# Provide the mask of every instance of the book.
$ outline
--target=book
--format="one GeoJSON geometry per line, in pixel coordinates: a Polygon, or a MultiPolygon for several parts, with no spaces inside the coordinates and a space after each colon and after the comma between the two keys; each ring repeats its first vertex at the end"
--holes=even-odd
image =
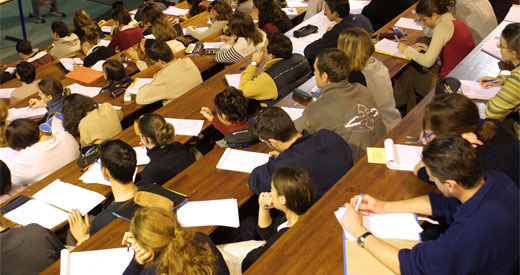
{"type": "Polygon", "coordinates": [[[241,74],[240,73],[238,74],[226,74],[225,76],[226,82],[227,80],[228,85],[236,88],[239,89],[240,82],[241,78],[241,74]]]}
{"type": "Polygon", "coordinates": [[[415,165],[421,161],[422,157],[422,151],[423,147],[419,146],[404,145],[398,144],[394,144],[393,139],[386,139],[384,143],[385,152],[386,166],[390,169],[396,170],[413,171],[415,165]]]}
{"type": "Polygon", "coordinates": [[[201,131],[204,124],[204,120],[188,119],[166,118],[165,119],[167,123],[171,123],[174,127],[176,136],[177,135],[196,136],[198,136],[201,131]]]}
{"type": "Polygon", "coordinates": [[[227,148],[224,152],[222,156],[217,164],[217,169],[221,169],[242,172],[251,173],[253,169],[268,162],[269,158],[269,154],[263,153],[253,152],[227,148]]]}
{"type": "Polygon", "coordinates": [[[383,38],[383,39],[376,43],[375,46],[375,51],[379,53],[388,55],[392,56],[409,60],[411,60],[411,58],[399,52],[398,46],[398,42],[393,41],[385,38],[383,38]]]}
{"type": "Polygon", "coordinates": [[[103,73],[83,66],[65,75],[66,77],[86,84],[91,83],[103,77],[103,73]]]}
{"type": "Polygon", "coordinates": [[[128,248],[124,247],[122,248],[117,248],[75,252],[70,252],[66,249],[62,249],[60,255],[60,275],[85,275],[96,274],[100,275],[119,274],[123,273],[131,261],[134,255],[133,248],[128,248]]]}
{"type": "Polygon", "coordinates": [[[90,87],[84,86],[80,84],[76,83],[73,84],[68,86],[67,87],[71,89],[71,94],[80,94],[89,97],[94,97],[99,94],[102,88],[103,87],[90,87]]]}
{"type": "Polygon", "coordinates": [[[489,100],[492,98],[500,91],[501,87],[495,87],[483,88],[480,84],[480,83],[476,81],[464,80],[460,80],[461,84],[461,90],[462,94],[463,94],[469,98],[474,99],[489,100]]]}
{"type": "Polygon", "coordinates": [[[190,201],[177,211],[177,217],[180,224],[184,227],[207,226],[224,226],[238,228],[240,224],[238,212],[238,205],[236,199],[223,199],[219,200],[197,201],[190,201]]]}

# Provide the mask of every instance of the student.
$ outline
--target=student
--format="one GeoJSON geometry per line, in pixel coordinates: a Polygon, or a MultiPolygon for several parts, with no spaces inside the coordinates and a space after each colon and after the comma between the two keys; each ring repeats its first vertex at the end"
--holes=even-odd
{"type": "Polygon", "coordinates": [[[75,159],[79,156],[78,146],[76,141],[69,133],[62,131],[54,131],[49,135],[43,135],[40,137],[39,127],[35,121],[28,119],[16,119],[9,124],[5,130],[5,134],[7,142],[12,149],[20,151],[8,164],[11,174],[12,182],[13,186],[29,186],[42,179],[75,159]]]}
{"type": "Polygon", "coordinates": [[[130,224],[130,231],[126,232],[123,238],[122,244],[134,248],[135,255],[129,265],[123,273],[124,275],[139,274],[206,274],[229,275],[229,271],[222,256],[209,236],[202,233],[183,228],[178,222],[175,214],[170,211],[161,208],[153,207],[145,207],[137,210],[130,224]]]}
{"type": "Polygon", "coordinates": [[[84,58],[83,62],[83,66],[87,67],[91,67],[99,61],[104,60],[116,54],[116,52],[114,49],[99,45],[98,46],[99,40],[99,35],[94,32],[92,33],[88,33],[84,35],[81,39],[81,50],[86,57],[84,58]]]}
{"type": "Polygon", "coordinates": [[[270,184],[272,180],[272,174],[278,167],[287,166],[303,168],[309,172],[316,186],[316,201],[331,187],[353,166],[352,159],[352,152],[346,142],[337,134],[331,131],[323,129],[311,135],[305,131],[299,133],[296,129],[290,117],[283,109],[276,107],[266,107],[259,115],[255,123],[254,132],[262,142],[266,143],[268,147],[274,150],[270,154],[270,159],[266,164],[256,167],[252,172],[248,181],[249,186],[254,193],[258,194],[270,191],[270,184]]]}
{"type": "Polygon", "coordinates": [[[338,48],[346,54],[351,72],[354,71],[360,71],[366,82],[366,86],[372,97],[377,107],[381,113],[381,119],[385,127],[387,134],[401,119],[400,113],[395,107],[395,103],[393,95],[393,88],[389,72],[385,65],[373,56],[375,49],[374,44],[369,34],[364,29],[358,28],[352,28],[342,32],[338,39],[338,48]]]}
{"type": "Polygon", "coordinates": [[[197,67],[190,58],[183,58],[174,60],[174,56],[169,47],[165,42],[156,40],[146,52],[151,61],[155,62],[161,69],[154,77],[152,82],[141,87],[136,96],[136,103],[143,105],[153,103],[162,100],[164,104],[177,98],[196,86],[202,83],[202,78],[197,67]]]}
{"type": "Polygon", "coordinates": [[[141,28],[130,25],[131,19],[130,15],[127,11],[119,9],[112,12],[111,18],[112,17],[119,29],[119,31],[114,34],[112,39],[108,47],[112,48],[116,50],[123,51],[132,46],[138,43],[143,37],[143,33],[141,28]]]}
{"type": "MultiPolygon", "coordinates": [[[[112,140],[103,143],[100,149],[100,158],[101,172],[105,179],[109,181],[113,197],[113,201],[103,205],[101,213],[95,216],[91,221],[88,215],[82,216],[78,209],[74,209],[69,215],[68,220],[72,236],[76,242],[76,247],[107,225],[116,218],[112,213],[129,200],[133,200],[134,196],[138,192],[138,188],[133,181],[133,176],[136,169],[136,154],[133,148],[129,145],[120,140],[112,140]]],[[[67,243],[75,243],[72,239],[67,243]]]]}
{"type": "Polygon", "coordinates": [[[11,179],[11,175],[10,171],[8,167],[4,162],[5,161],[0,160],[0,203],[3,203],[9,199],[25,189],[25,186],[17,186],[13,187],[12,184],[11,179]]]}
{"type": "Polygon", "coordinates": [[[253,0],[254,5],[258,12],[258,19],[259,17],[258,27],[260,28],[267,34],[281,32],[279,33],[284,33],[291,29],[293,25],[287,14],[283,11],[281,6],[278,0],[253,0]]]}
{"type": "Polygon", "coordinates": [[[11,99],[10,103],[13,104],[37,92],[38,92],[38,81],[35,81],[36,71],[34,67],[30,62],[22,61],[16,65],[16,69],[15,73],[16,77],[23,85],[14,90],[11,94],[11,99]]]}
{"type": "Polygon", "coordinates": [[[442,193],[430,193],[424,196],[407,200],[391,202],[376,199],[367,194],[363,195],[359,209],[363,214],[374,213],[409,212],[435,217],[446,217],[449,223],[447,231],[436,240],[422,242],[409,249],[398,249],[373,235],[363,226],[361,217],[354,207],[357,203],[359,196],[353,197],[350,202],[345,204],[346,211],[340,222],[344,229],[358,239],[358,243],[383,264],[395,273],[408,274],[516,274],[519,266],[519,204],[518,187],[503,173],[495,171],[483,172],[477,155],[470,143],[458,136],[441,136],[432,141],[423,149],[422,156],[431,178],[442,193]]]}
{"type": "Polygon", "coordinates": [[[423,97],[433,89],[438,78],[447,76],[451,71],[474,47],[474,42],[470,31],[465,24],[455,19],[448,10],[449,7],[453,6],[454,0],[419,0],[416,11],[418,15],[427,27],[433,29],[433,33],[431,41],[429,45],[422,43],[417,43],[413,46],[408,46],[402,42],[398,44],[399,51],[409,57],[414,61],[396,80],[394,84],[394,96],[397,108],[405,108],[408,113],[417,103],[419,97],[423,97]],[[435,64],[440,57],[441,66],[435,64]],[[418,51],[426,51],[422,53],[418,51]]]}
{"type": "Polygon", "coordinates": [[[184,18],[182,19],[186,20],[187,18],[195,16],[205,11],[206,11],[206,6],[205,8],[203,0],[187,0],[187,1],[189,8],[189,12],[188,16],[183,16],[184,18]]]}
{"type": "Polygon", "coordinates": [[[31,108],[46,107],[47,111],[46,116],[55,113],[62,113],[64,99],[70,92],[69,88],[64,88],[61,82],[55,78],[46,78],[38,81],[38,93],[40,100],[33,98],[29,99],[29,105],[31,108]]]}
{"type": "MultiPolygon", "coordinates": [[[[128,11],[128,10],[126,6],[123,2],[124,1],[115,1],[112,3],[112,7],[111,12],[113,12],[120,9],[123,10],[128,11]]],[[[119,29],[117,24],[114,21],[114,25],[113,23],[110,34],[111,35],[115,34],[119,29]]],[[[129,25],[135,26],[139,23],[133,18],[131,18],[129,25]]],[[[99,22],[101,23],[104,22],[107,22],[103,20],[99,22]]]]}
{"type": "Polygon", "coordinates": [[[479,44],[483,39],[497,27],[497,21],[491,5],[488,0],[457,0],[455,5],[453,8],[453,14],[457,20],[459,20],[468,26],[474,39],[475,45],[479,44]]]}
{"type": "Polygon", "coordinates": [[[2,64],[2,62],[0,59],[0,84],[2,84],[10,80],[15,78],[12,74],[6,71],[7,66],[2,64]]]}
{"type": "Polygon", "coordinates": [[[64,22],[60,21],[54,21],[51,25],[51,32],[52,38],[54,42],[53,47],[49,50],[49,54],[55,59],[59,59],[69,54],[80,50],[80,41],[78,37],[75,33],[69,33],[68,27],[64,22]]]}
{"type": "Polygon", "coordinates": [[[292,53],[292,42],[288,37],[280,33],[268,34],[264,47],[252,54],[252,62],[241,74],[239,89],[243,91],[245,96],[256,100],[274,100],[281,99],[287,95],[300,85],[302,84],[312,76],[312,67],[302,55],[292,53]],[[264,59],[266,62],[262,69],[263,72],[257,76],[258,66],[264,59]]]}
{"type": "Polygon", "coordinates": [[[310,175],[304,168],[282,167],[276,170],[273,174],[270,192],[262,192],[259,196],[258,202],[259,206],[258,221],[256,230],[262,240],[266,240],[266,244],[249,252],[241,264],[243,273],[250,266],[263,254],[288,230],[298,222],[300,216],[304,214],[313,204],[316,192],[315,187],[310,175]],[[272,217],[270,210],[274,208],[284,213],[283,217],[272,217]]]}
{"type": "Polygon", "coordinates": [[[314,71],[317,87],[321,89],[320,96],[317,101],[310,104],[305,108],[301,117],[294,121],[297,131],[305,130],[312,134],[322,129],[327,129],[336,132],[346,141],[352,150],[354,163],[360,160],[366,153],[366,147],[373,146],[387,133],[381,119],[381,115],[373,98],[367,88],[357,83],[348,82],[349,72],[349,64],[347,56],[341,50],[329,48],[319,52],[314,63],[314,71]]]}
{"type": "Polygon", "coordinates": [[[143,35],[147,35],[151,34],[151,27],[156,20],[162,18],[166,19],[166,17],[163,13],[159,6],[154,3],[151,4],[146,6],[143,10],[143,17],[140,26],[142,27],[143,31],[143,35]]]}
{"type": "Polygon", "coordinates": [[[246,56],[263,47],[265,43],[266,37],[265,33],[256,27],[250,15],[239,12],[232,15],[229,21],[229,31],[232,36],[221,36],[222,41],[226,43],[226,45],[222,46],[215,57],[217,62],[224,63],[233,63],[239,61],[246,56]]]}
{"type": "MultiPolygon", "coordinates": [[[[520,165],[520,146],[518,141],[515,136],[498,121],[480,119],[477,106],[469,99],[461,94],[437,95],[430,104],[426,106],[423,118],[423,123],[424,133],[428,133],[433,132],[434,134],[424,140],[428,141],[442,135],[459,135],[469,140],[474,146],[482,165],[484,171],[498,170],[506,174],[518,185],[520,181],[520,176],[518,168],[520,165]]],[[[424,164],[420,163],[415,169],[416,173],[423,180],[428,182],[428,176],[424,168],[424,164]]]]}
{"type": "Polygon", "coordinates": [[[116,109],[109,103],[104,103],[100,106],[90,98],[79,94],[71,94],[65,98],[63,106],[63,126],[65,130],[75,137],[79,137],[81,146],[83,148],[96,144],[100,144],[108,140],[122,131],[121,122],[123,115],[122,111],[116,109]]]}
{"type": "Polygon", "coordinates": [[[99,35],[99,37],[103,38],[105,36],[96,22],[92,20],[87,12],[83,9],[79,9],[74,13],[72,25],[70,29],[70,33],[75,33],[78,37],[81,40],[85,34],[90,33],[95,33],[99,35]]]}
{"type": "Polygon", "coordinates": [[[121,87],[126,88],[130,85],[132,81],[130,77],[126,75],[126,72],[123,64],[118,60],[111,59],[104,62],[102,66],[105,80],[110,84],[107,89],[111,92],[115,91],[117,88],[121,87]]]}
{"type": "Polygon", "coordinates": [[[305,14],[304,20],[306,20],[315,15],[323,11],[325,2],[324,0],[309,0],[308,3],[307,10],[305,14]]]}
{"type": "Polygon", "coordinates": [[[35,68],[35,69],[52,61],[54,58],[45,51],[35,50],[32,49],[31,42],[27,40],[21,40],[16,43],[16,50],[22,59],[32,64],[35,68]]]}
{"type": "Polygon", "coordinates": [[[139,7],[134,17],[135,20],[137,21],[141,21],[143,17],[143,11],[146,6],[152,5],[156,5],[161,9],[159,10],[163,11],[167,8],[166,5],[158,1],[157,2],[153,0],[143,0],[143,2],[139,7]]]}
{"type": "Polygon", "coordinates": [[[365,16],[369,19],[372,24],[374,30],[378,30],[399,15],[408,8],[416,2],[413,0],[398,0],[394,1],[380,0],[371,0],[363,9],[361,14],[365,16]]]}
{"type": "Polygon", "coordinates": [[[253,0],[239,0],[236,2],[232,2],[232,6],[235,10],[233,11],[236,13],[241,12],[245,14],[252,14],[250,13],[254,12],[254,5],[253,0]]]}
{"type": "Polygon", "coordinates": [[[488,101],[486,109],[486,117],[493,119],[502,119],[509,116],[511,114],[516,117],[513,127],[517,137],[520,141],[520,125],[518,121],[518,116],[520,113],[520,30],[520,23],[511,23],[506,26],[501,34],[499,46],[501,50],[501,55],[504,60],[512,63],[515,67],[515,69],[511,71],[510,76],[500,75],[495,78],[491,77],[483,77],[479,79],[481,85],[485,88],[496,86],[501,87],[501,90],[492,98],[488,101]]]}
{"type": "Polygon", "coordinates": [[[246,119],[248,103],[242,92],[234,87],[229,86],[221,92],[216,95],[214,99],[215,114],[207,107],[202,107],[200,112],[218,131],[224,135],[232,132],[241,130],[245,128],[249,125],[246,119]]]}
{"type": "MultiPolygon", "coordinates": [[[[129,62],[135,63],[136,67],[141,71],[142,71],[146,69],[153,64],[146,54],[146,52],[156,40],[157,39],[142,39],[136,48],[128,48],[127,52],[126,52],[128,57],[130,58],[126,60],[129,62]]],[[[171,46],[170,49],[171,51],[171,46]]],[[[172,52],[173,54],[173,49],[172,52]]]]}
{"type": "Polygon", "coordinates": [[[177,53],[186,49],[183,43],[175,38],[177,37],[177,33],[173,27],[173,26],[165,17],[155,20],[151,27],[151,31],[156,40],[158,40],[166,42],[172,51],[173,54],[177,53]]]}
{"type": "Polygon", "coordinates": [[[174,141],[175,134],[175,130],[172,124],[166,122],[162,116],[150,113],[141,116],[134,126],[136,133],[140,139],[140,143],[146,148],[148,157],[150,158],[150,162],[146,165],[140,174],[141,180],[150,183],[156,183],[162,185],[182,171],[192,163],[194,162],[194,157],[190,154],[182,144],[174,141]]]}
{"type": "Polygon", "coordinates": [[[359,27],[364,29],[370,33],[374,32],[370,22],[364,15],[356,15],[350,14],[350,6],[348,0],[325,0],[325,14],[330,21],[335,21],[337,24],[332,27],[330,31],[326,32],[323,37],[309,44],[304,50],[304,54],[306,58],[313,62],[319,50],[327,48],[333,48],[337,47],[338,37],[343,30],[354,27],[359,27]]]}
{"type": "Polygon", "coordinates": [[[199,31],[193,26],[189,26],[186,28],[187,34],[193,37],[198,40],[202,40],[211,35],[222,30],[226,27],[231,16],[233,12],[232,8],[227,1],[223,0],[215,0],[210,4],[209,9],[210,16],[211,22],[211,26],[205,31],[199,31]]]}

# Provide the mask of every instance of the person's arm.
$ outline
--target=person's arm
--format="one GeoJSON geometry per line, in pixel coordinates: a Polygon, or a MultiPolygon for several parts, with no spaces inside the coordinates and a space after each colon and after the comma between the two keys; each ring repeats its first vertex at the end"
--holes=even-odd
{"type": "Polygon", "coordinates": [[[199,40],[205,39],[207,37],[223,29],[227,21],[216,21],[212,23],[212,24],[206,31],[202,32],[197,30],[196,27],[190,26],[187,27],[187,33],[196,39],[199,40]]]}
{"type": "Polygon", "coordinates": [[[71,234],[77,242],[75,246],[78,246],[90,237],[90,220],[87,213],[83,218],[78,209],[73,209],[68,218],[69,225],[71,234]]]}
{"type": "Polygon", "coordinates": [[[488,102],[486,108],[486,117],[492,119],[500,119],[505,117],[520,105],[520,70],[514,70],[507,79],[499,92],[492,98],[488,102]]]}
{"type": "MultiPolygon", "coordinates": [[[[374,198],[367,194],[364,194],[358,209],[363,213],[413,213],[425,215],[430,216],[432,215],[432,206],[430,201],[430,197],[427,195],[405,200],[395,201],[382,201],[374,198]]],[[[355,206],[360,195],[356,195],[351,199],[350,204],[355,206]]]]}
{"type": "Polygon", "coordinates": [[[107,47],[111,48],[115,50],[118,48],[119,43],[118,39],[119,41],[120,32],[118,32],[114,34],[112,39],[107,47]]]}
{"type": "Polygon", "coordinates": [[[243,57],[234,47],[226,48],[221,48],[215,57],[216,61],[220,63],[234,63],[241,60],[243,57]]]}
{"type": "Polygon", "coordinates": [[[267,192],[262,192],[259,196],[259,197],[258,201],[259,205],[258,224],[257,222],[258,227],[263,229],[266,228],[270,227],[272,224],[272,218],[270,214],[270,209],[274,208],[273,207],[271,193],[267,192]]]}
{"type": "Polygon", "coordinates": [[[257,71],[257,67],[252,65],[248,65],[246,69],[242,72],[240,82],[239,89],[243,91],[245,97],[250,98],[257,100],[265,100],[276,99],[278,96],[276,83],[274,81],[267,73],[263,72],[255,78],[257,71]]]}
{"type": "Polygon", "coordinates": [[[138,91],[136,98],[136,103],[142,105],[150,104],[161,100],[165,99],[164,92],[164,87],[161,87],[162,77],[159,72],[155,77],[151,83],[143,85],[138,91]]]}
{"type": "Polygon", "coordinates": [[[252,171],[248,180],[248,185],[252,191],[256,194],[260,194],[262,192],[270,192],[270,185],[273,171],[275,170],[272,162],[272,158],[265,164],[257,167],[252,171]]]}

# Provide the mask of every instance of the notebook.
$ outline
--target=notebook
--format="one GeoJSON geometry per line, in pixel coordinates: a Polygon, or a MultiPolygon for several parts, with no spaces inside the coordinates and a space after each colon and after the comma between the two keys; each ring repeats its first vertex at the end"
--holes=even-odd
{"type": "Polygon", "coordinates": [[[404,145],[398,144],[394,144],[393,139],[386,139],[384,143],[386,162],[386,166],[390,169],[396,170],[413,171],[415,165],[421,161],[422,157],[422,151],[423,147],[419,146],[404,145]]]}
{"type": "Polygon", "coordinates": [[[405,59],[410,60],[411,58],[399,52],[398,47],[398,43],[385,38],[383,38],[383,39],[376,43],[375,46],[375,51],[379,53],[388,55],[405,59]]]}
{"type": "Polygon", "coordinates": [[[396,22],[395,27],[411,29],[422,31],[423,29],[423,27],[422,22],[416,22],[414,19],[402,17],[396,22]]]}
{"type": "Polygon", "coordinates": [[[238,212],[238,205],[236,199],[224,199],[220,200],[196,201],[190,201],[177,211],[177,217],[180,224],[184,227],[207,226],[224,226],[238,228],[240,224],[238,212]]]}
{"type": "Polygon", "coordinates": [[[72,72],[69,73],[65,75],[66,77],[86,84],[91,83],[103,77],[103,73],[98,71],[93,70],[93,69],[82,66],[72,72]]]}
{"type": "Polygon", "coordinates": [[[489,100],[493,97],[500,91],[501,87],[497,87],[483,88],[480,84],[480,83],[476,81],[464,80],[460,80],[461,84],[461,90],[462,94],[463,94],[469,98],[474,99],[489,100]]]}
{"type": "Polygon", "coordinates": [[[222,156],[217,164],[217,169],[221,169],[242,172],[251,173],[253,169],[268,162],[269,158],[269,154],[263,153],[253,152],[227,148],[224,152],[222,156]]]}
{"type": "Polygon", "coordinates": [[[92,274],[103,275],[122,274],[130,263],[134,255],[133,249],[124,247],[125,248],[117,248],[75,252],[70,252],[66,249],[62,249],[60,255],[60,275],[88,275],[92,274]]]}
{"type": "Polygon", "coordinates": [[[240,82],[241,78],[241,74],[226,74],[225,76],[226,82],[227,80],[228,85],[236,88],[239,89],[240,82]]]}
{"type": "Polygon", "coordinates": [[[62,58],[59,60],[60,62],[66,70],[70,72],[73,71],[74,71],[74,64],[83,65],[83,60],[80,58],[75,57],[73,58],[62,58]]]}

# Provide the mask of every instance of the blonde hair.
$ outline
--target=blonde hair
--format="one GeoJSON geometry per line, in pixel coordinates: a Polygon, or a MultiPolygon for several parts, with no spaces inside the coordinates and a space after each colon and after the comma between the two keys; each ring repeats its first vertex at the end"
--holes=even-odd
{"type": "Polygon", "coordinates": [[[8,115],[8,110],[6,105],[4,101],[2,100],[0,100],[0,147],[4,147],[7,146],[7,143],[5,135],[5,131],[7,124],[6,126],[6,122],[8,115]]]}
{"type": "Polygon", "coordinates": [[[177,33],[173,27],[171,23],[169,23],[167,19],[163,17],[161,17],[154,21],[154,22],[151,27],[151,31],[154,36],[157,40],[166,41],[164,42],[174,39],[177,35],[177,33]]]}
{"type": "Polygon", "coordinates": [[[375,50],[374,44],[368,32],[361,28],[355,27],[344,31],[339,35],[337,47],[346,54],[350,67],[350,71],[359,71],[363,70],[368,60],[373,54],[375,50]]]}
{"type": "Polygon", "coordinates": [[[74,13],[72,25],[70,29],[71,33],[76,31],[77,29],[81,29],[86,33],[90,33],[97,32],[97,27],[95,23],[92,20],[88,13],[83,9],[79,9],[74,13]]]}
{"type": "Polygon", "coordinates": [[[217,257],[213,252],[208,243],[196,240],[195,233],[191,231],[181,227],[174,213],[164,209],[156,207],[144,208],[137,210],[130,224],[130,231],[138,244],[144,248],[149,248],[154,252],[152,259],[145,263],[145,268],[153,267],[157,268],[156,274],[216,274],[217,270],[217,257]]]}
{"type": "Polygon", "coordinates": [[[140,117],[138,125],[140,133],[145,137],[149,137],[156,146],[162,147],[173,142],[175,135],[175,130],[173,125],[167,122],[162,116],[152,113],[148,113],[140,117]]]}

